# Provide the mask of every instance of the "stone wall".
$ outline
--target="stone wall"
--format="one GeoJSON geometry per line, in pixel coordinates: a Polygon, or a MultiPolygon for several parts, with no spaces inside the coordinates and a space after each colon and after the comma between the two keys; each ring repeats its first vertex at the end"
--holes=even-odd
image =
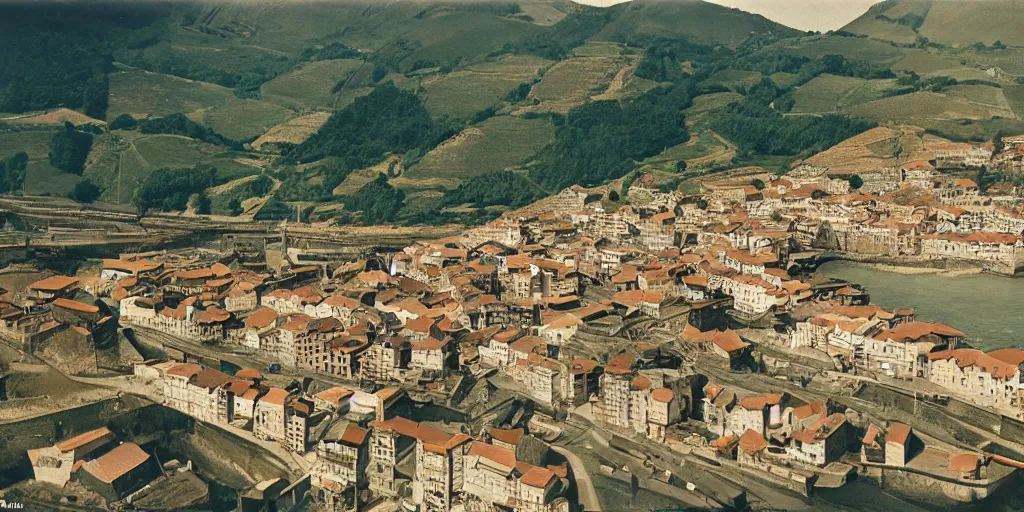
{"type": "Polygon", "coordinates": [[[201,422],[195,422],[193,432],[182,431],[174,432],[169,447],[172,452],[181,454],[188,460],[192,461],[198,473],[206,477],[213,478],[230,487],[237,489],[245,489],[262,481],[277,478],[293,479],[296,475],[291,475],[284,463],[271,453],[247,440],[201,422]]]}

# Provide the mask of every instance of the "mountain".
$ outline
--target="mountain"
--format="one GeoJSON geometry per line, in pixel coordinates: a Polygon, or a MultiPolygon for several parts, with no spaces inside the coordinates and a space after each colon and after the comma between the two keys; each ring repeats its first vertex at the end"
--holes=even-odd
{"type": "Polygon", "coordinates": [[[844,27],[844,31],[903,44],[911,44],[923,37],[935,44],[951,47],[966,47],[979,43],[988,47],[998,41],[1010,47],[1024,46],[1024,32],[1020,29],[1024,16],[1024,1],[1018,0],[887,0],[873,6],[863,15],[844,27]]]}
{"type": "Polygon", "coordinates": [[[642,172],[654,173],[662,187],[682,187],[689,177],[734,166],[757,165],[785,172],[790,164],[880,123],[910,124],[957,140],[982,140],[1023,128],[1024,70],[1012,42],[954,47],[918,39],[941,7],[920,1],[877,7],[858,21],[875,35],[802,33],[755,15],[701,1],[637,0],[607,8],[588,7],[567,0],[286,2],[260,1],[234,2],[1,4],[0,14],[0,92],[0,168],[1,189],[27,194],[73,196],[147,209],[187,210],[242,219],[292,216],[343,223],[477,223],[572,184],[594,185],[642,172]],[[68,151],[85,164],[66,166],[68,151]],[[516,194],[495,193],[495,186],[517,190],[516,194]]]}

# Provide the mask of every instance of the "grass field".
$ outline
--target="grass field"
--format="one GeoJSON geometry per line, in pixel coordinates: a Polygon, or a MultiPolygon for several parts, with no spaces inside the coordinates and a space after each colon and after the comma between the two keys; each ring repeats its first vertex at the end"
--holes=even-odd
{"type": "Polygon", "coordinates": [[[780,88],[787,88],[793,85],[800,78],[798,74],[782,72],[776,72],[768,77],[780,88]]]}
{"type": "Polygon", "coordinates": [[[1002,90],[1006,100],[1011,109],[1017,117],[1024,118],[1024,85],[1015,85],[1011,86],[1004,86],[1002,90]]]}
{"type": "Polygon", "coordinates": [[[828,113],[845,111],[848,107],[876,100],[882,98],[885,91],[889,90],[893,84],[893,80],[870,80],[824,74],[815,78],[798,88],[794,96],[795,102],[792,112],[797,113],[828,113]]]}
{"type": "Polygon", "coordinates": [[[856,38],[836,36],[811,36],[799,39],[796,43],[785,42],[786,46],[799,55],[814,57],[830,54],[839,54],[848,58],[892,65],[905,56],[905,50],[880,41],[856,38]]]}
{"type": "Polygon", "coordinates": [[[283,142],[295,144],[301,143],[318,130],[329,118],[331,114],[327,112],[318,112],[291,119],[270,129],[251,144],[254,149],[259,150],[266,144],[271,144],[283,142]]]}
{"type": "Polygon", "coordinates": [[[620,43],[608,41],[589,41],[584,44],[573,49],[573,55],[579,57],[599,57],[604,56],[608,57],[622,55],[625,47],[620,43]]]}
{"type": "Polygon", "coordinates": [[[1014,15],[1000,15],[1000,13],[1020,12],[1021,3],[1013,0],[989,0],[983,9],[970,2],[953,2],[937,1],[932,3],[924,23],[919,30],[922,35],[932,40],[948,45],[969,45],[979,41],[989,46],[998,39],[1008,46],[1024,46],[1024,30],[1021,30],[1019,17],[1014,15]]]}
{"type": "Polygon", "coordinates": [[[210,107],[223,107],[235,99],[232,91],[227,88],[202,82],[193,81],[167,75],[132,69],[110,74],[110,103],[107,113],[108,121],[123,113],[127,113],[137,118],[144,118],[150,116],[163,116],[175,113],[186,113],[210,107]]]}
{"type": "Polygon", "coordinates": [[[957,85],[943,90],[943,93],[950,97],[964,100],[974,105],[988,110],[993,117],[1004,117],[1011,118],[1015,116],[1001,88],[981,85],[957,85]]]}
{"type": "Polygon", "coordinates": [[[450,73],[423,79],[422,85],[426,93],[425,104],[433,116],[446,115],[457,118],[467,118],[489,106],[501,104],[509,93],[521,83],[528,81],[551,62],[540,58],[529,56],[509,56],[490,62],[483,63],[450,73]]]}
{"type": "Polygon", "coordinates": [[[621,68],[629,64],[628,60],[621,57],[574,57],[558,63],[548,69],[541,81],[533,86],[530,96],[541,103],[529,110],[565,113],[573,107],[585,102],[592,96],[600,94],[605,91],[621,68]]]}
{"type": "Polygon", "coordinates": [[[543,0],[521,0],[517,2],[523,15],[527,16],[532,20],[531,22],[538,25],[547,26],[553,25],[562,20],[566,14],[554,6],[552,2],[543,0]]]}
{"type": "Polygon", "coordinates": [[[705,86],[720,84],[734,91],[741,86],[747,88],[757,84],[761,80],[762,76],[760,73],[751,71],[729,69],[716,72],[698,85],[705,86]]]}
{"type": "Polygon", "coordinates": [[[410,168],[406,174],[391,183],[406,188],[434,188],[438,186],[453,186],[474,176],[488,172],[501,170],[527,163],[534,154],[554,139],[554,127],[548,118],[523,119],[511,116],[498,116],[468,128],[458,135],[431,151],[416,165],[410,168]],[[437,182],[440,177],[444,182],[437,182]]]}
{"type": "Polygon", "coordinates": [[[880,122],[891,121],[913,124],[927,128],[934,121],[961,119],[970,119],[977,120],[991,118],[990,112],[985,108],[974,105],[964,100],[930,92],[920,92],[888,98],[853,106],[848,109],[851,114],[875,120],[880,122]]]}
{"type": "Polygon", "coordinates": [[[30,195],[44,195],[63,196],[70,192],[77,183],[83,179],[81,176],[65,173],[51,166],[47,160],[30,161],[26,170],[26,176],[24,186],[24,193],[30,195]]]}
{"type": "Polygon", "coordinates": [[[693,169],[707,166],[731,156],[727,147],[714,137],[712,133],[708,131],[701,132],[692,134],[691,139],[685,143],[669,148],[657,155],[645,159],[641,164],[663,171],[674,172],[676,162],[686,160],[689,168],[693,169]]]}
{"type": "Polygon", "coordinates": [[[332,89],[340,82],[348,78],[362,64],[362,60],[348,59],[309,62],[264,84],[261,88],[262,99],[294,110],[311,109],[330,105],[332,101],[332,89]]]}
{"type": "Polygon", "coordinates": [[[693,126],[701,126],[704,124],[708,114],[722,109],[731,104],[742,100],[743,96],[734,92],[724,92],[698,96],[693,99],[693,105],[683,111],[688,125],[693,126]]]}
{"type": "Polygon", "coordinates": [[[261,135],[274,126],[283,122],[294,113],[283,107],[266,102],[248,99],[235,99],[223,107],[217,107],[206,110],[203,114],[203,123],[222,135],[235,140],[250,140],[261,135]]]}
{"type": "Polygon", "coordinates": [[[56,132],[55,130],[47,130],[27,129],[18,131],[0,132],[0,155],[4,156],[21,151],[27,152],[30,160],[46,159],[48,157],[50,142],[56,132]]]}
{"type": "MultiPolygon", "coordinates": [[[[882,19],[878,19],[873,15],[867,15],[854,20],[843,29],[853,33],[869,36],[869,38],[885,40],[903,44],[911,44],[915,42],[917,34],[911,27],[882,19]]],[[[885,16],[891,16],[889,13],[885,16]]]]}
{"type": "Polygon", "coordinates": [[[500,49],[506,44],[514,43],[531,34],[540,33],[542,28],[531,23],[513,20],[481,12],[457,12],[434,14],[416,24],[402,36],[406,39],[418,41],[419,47],[401,59],[402,70],[407,70],[417,61],[435,62],[439,64],[453,64],[462,61],[474,61],[500,49]]]}
{"type": "Polygon", "coordinates": [[[732,46],[738,45],[752,33],[772,32],[786,36],[795,35],[796,31],[770,21],[763,17],[705,2],[671,2],[655,0],[633,0],[623,12],[594,38],[600,40],[627,41],[641,36],[654,37],[681,37],[705,44],[724,44],[732,46]]]}

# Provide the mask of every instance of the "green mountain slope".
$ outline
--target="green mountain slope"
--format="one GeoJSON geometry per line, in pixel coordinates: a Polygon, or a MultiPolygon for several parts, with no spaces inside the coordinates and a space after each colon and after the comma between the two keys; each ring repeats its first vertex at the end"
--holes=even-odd
{"type": "Polygon", "coordinates": [[[1018,0],[887,0],[871,7],[865,14],[848,24],[843,30],[853,33],[903,44],[912,44],[920,37],[941,45],[953,47],[966,47],[979,43],[988,46],[998,41],[1009,46],[1024,46],[1024,32],[1021,28],[1024,17],[1024,1],[1018,0]]]}
{"type": "Polygon", "coordinates": [[[597,35],[597,39],[619,41],[629,43],[639,39],[665,37],[681,37],[705,44],[725,44],[734,47],[753,34],[774,33],[782,37],[794,36],[800,32],[757,15],[699,0],[632,0],[618,17],[597,35]]]}
{"type": "MultiPolygon", "coordinates": [[[[758,165],[785,172],[791,163],[877,124],[911,124],[959,139],[989,140],[996,132],[1024,131],[1024,48],[1003,19],[991,21],[992,38],[974,28],[990,11],[928,0],[894,0],[880,4],[839,33],[808,35],[761,17],[699,0],[638,0],[608,8],[587,7],[567,0],[445,0],[313,2],[219,1],[104,6],[100,10],[73,3],[60,9],[0,4],[0,40],[14,50],[0,55],[0,156],[27,152],[25,185],[15,193],[65,195],[85,179],[102,190],[99,200],[126,204],[164,192],[158,177],[204,175],[203,187],[244,178],[274,187],[237,187],[215,201],[215,214],[232,214],[231,199],[242,205],[266,201],[265,217],[299,209],[308,220],[403,223],[482,222],[530,197],[574,184],[591,185],[653,171],[661,187],[685,186],[686,179],[733,166],[758,165]],[[82,175],[64,173],[48,159],[52,137],[69,117],[95,137],[82,175]],[[512,202],[484,193],[493,179],[529,192],[512,202]],[[968,28],[960,32],[951,23],[959,18],[968,28]]],[[[174,207],[182,198],[149,197],[149,207],[174,207]]],[[[1012,7],[1008,1],[972,5],[1012,7]]]]}

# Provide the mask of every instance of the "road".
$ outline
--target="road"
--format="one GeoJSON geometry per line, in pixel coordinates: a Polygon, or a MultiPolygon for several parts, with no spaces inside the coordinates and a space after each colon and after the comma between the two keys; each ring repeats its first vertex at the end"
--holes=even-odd
{"type": "Polygon", "coordinates": [[[602,510],[595,487],[581,459],[567,449],[557,446],[551,446],[552,449],[566,457],[571,465],[577,485],[579,500],[586,512],[599,512],[602,510]]]}

